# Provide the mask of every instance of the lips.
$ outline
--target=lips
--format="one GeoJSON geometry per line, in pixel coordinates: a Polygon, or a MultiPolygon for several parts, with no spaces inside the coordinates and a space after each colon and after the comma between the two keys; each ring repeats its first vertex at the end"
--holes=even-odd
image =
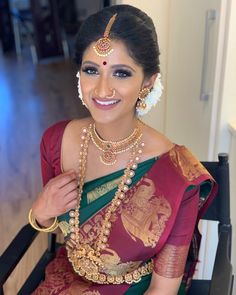
{"type": "Polygon", "coordinates": [[[96,103],[97,103],[101,105],[107,105],[105,106],[115,104],[119,102],[119,100],[109,100],[103,101],[98,99],[94,99],[96,103]]]}
{"type": "Polygon", "coordinates": [[[116,106],[120,101],[121,100],[115,99],[107,99],[93,98],[93,101],[96,106],[97,107],[101,109],[110,109],[116,106]]]}

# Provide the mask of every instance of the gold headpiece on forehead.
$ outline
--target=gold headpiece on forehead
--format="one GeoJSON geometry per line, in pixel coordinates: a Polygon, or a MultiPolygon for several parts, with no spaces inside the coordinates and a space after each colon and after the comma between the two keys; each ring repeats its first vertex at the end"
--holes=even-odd
{"type": "Polygon", "coordinates": [[[109,38],[109,34],[112,26],[114,22],[117,15],[117,13],[110,18],[110,19],[106,27],[103,37],[99,38],[93,48],[95,50],[96,54],[103,57],[109,55],[113,50],[111,43],[111,39],[109,38]]]}

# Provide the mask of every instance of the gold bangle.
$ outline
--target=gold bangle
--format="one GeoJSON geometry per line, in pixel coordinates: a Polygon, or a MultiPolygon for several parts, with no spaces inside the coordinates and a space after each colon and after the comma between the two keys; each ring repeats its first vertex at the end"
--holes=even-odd
{"type": "Polygon", "coordinates": [[[55,231],[56,230],[58,226],[58,221],[56,216],[53,223],[50,227],[44,228],[39,227],[35,218],[32,213],[32,209],[30,209],[28,216],[28,220],[31,226],[36,230],[42,232],[46,232],[46,233],[55,231]]]}

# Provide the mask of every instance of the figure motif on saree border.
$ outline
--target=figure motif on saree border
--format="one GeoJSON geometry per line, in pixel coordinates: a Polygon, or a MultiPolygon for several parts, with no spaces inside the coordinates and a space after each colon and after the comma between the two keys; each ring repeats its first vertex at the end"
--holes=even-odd
{"type": "Polygon", "coordinates": [[[142,262],[143,261],[131,261],[123,263],[122,263],[120,258],[116,251],[112,250],[113,249],[106,248],[104,252],[100,255],[102,256],[100,257],[104,264],[103,271],[104,273],[117,276],[122,275],[125,273],[128,273],[133,271],[139,267],[142,262]]]}
{"type": "Polygon", "coordinates": [[[155,196],[155,192],[156,190],[154,182],[148,178],[143,178],[143,183],[139,185],[136,191],[123,209],[121,213],[121,218],[124,228],[134,241],[140,239],[143,243],[145,247],[150,247],[154,248],[159,240],[166,226],[166,223],[171,215],[172,209],[170,204],[167,200],[163,195],[155,196]]]}
{"type": "Polygon", "coordinates": [[[199,177],[200,175],[204,174],[208,174],[207,170],[205,168],[194,156],[187,148],[183,146],[180,146],[173,149],[169,151],[170,158],[175,167],[180,169],[183,175],[188,181],[192,181],[199,177]]]}
{"type": "Polygon", "coordinates": [[[87,193],[87,202],[90,203],[91,203],[105,194],[113,189],[117,187],[120,182],[122,177],[120,177],[106,183],[99,186],[95,188],[91,191],[87,193]]]}

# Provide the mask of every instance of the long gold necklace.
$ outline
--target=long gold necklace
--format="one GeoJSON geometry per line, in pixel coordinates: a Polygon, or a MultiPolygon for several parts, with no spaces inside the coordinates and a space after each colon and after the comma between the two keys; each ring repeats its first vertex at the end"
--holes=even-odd
{"type": "Polygon", "coordinates": [[[115,212],[122,202],[135,174],[142,150],[144,143],[139,140],[132,148],[131,156],[126,169],[113,199],[105,214],[104,220],[97,240],[93,247],[88,244],[83,243],[80,234],[79,223],[80,205],[85,177],[89,142],[91,137],[92,124],[90,124],[88,129],[84,128],[81,137],[82,141],[80,154],[79,167],[78,199],[76,209],[69,212],[70,218],[69,222],[70,226],[70,237],[66,244],[68,259],[72,264],[74,271],[83,277],[91,281],[102,284],[120,284],[125,282],[130,284],[134,282],[138,282],[142,276],[151,273],[153,269],[153,263],[150,262],[129,273],[126,273],[122,275],[108,275],[102,272],[104,265],[101,256],[101,251],[106,248],[112,225],[111,220],[112,213],[115,212]]]}
{"type": "Polygon", "coordinates": [[[125,152],[133,148],[137,143],[140,139],[142,135],[141,130],[138,125],[136,128],[135,128],[131,135],[120,141],[107,141],[102,139],[98,134],[96,130],[95,124],[93,124],[93,126],[91,130],[91,137],[92,141],[94,144],[102,153],[100,157],[100,160],[103,164],[108,165],[113,165],[117,162],[116,155],[125,152]]]}

